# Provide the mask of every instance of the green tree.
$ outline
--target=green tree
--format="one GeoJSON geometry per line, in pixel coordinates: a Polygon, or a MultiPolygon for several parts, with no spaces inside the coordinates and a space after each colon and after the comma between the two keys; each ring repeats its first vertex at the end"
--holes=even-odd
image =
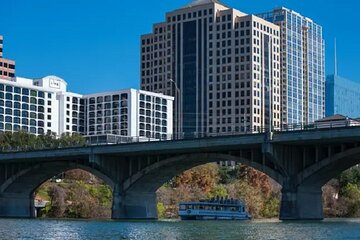
{"type": "Polygon", "coordinates": [[[346,189],[346,188],[349,183],[353,184],[360,185],[360,166],[358,165],[355,166],[343,172],[339,177],[339,184],[340,194],[343,194],[342,190],[346,189]]]}
{"type": "Polygon", "coordinates": [[[158,218],[160,219],[164,219],[166,216],[166,209],[164,204],[160,202],[157,203],[157,208],[158,218]]]}
{"type": "Polygon", "coordinates": [[[208,198],[212,198],[219,197],[227,198],[229,195],[226,188],[225,189],[224,185],[218,185],[214,187],[207,195],[208,198]]]}
{"type": "Polygon", "coordinates": [[[342,196],[346,199],[347,205],[347,214],[345,214],[349,217],[356,217],[360,216],[360,186],[356,184],[349,183],[343,188],[342,192],[342,196]]]}

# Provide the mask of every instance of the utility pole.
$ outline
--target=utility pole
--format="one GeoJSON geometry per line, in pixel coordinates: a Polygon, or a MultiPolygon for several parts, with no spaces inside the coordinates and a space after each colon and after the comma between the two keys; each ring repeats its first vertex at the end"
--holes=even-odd
{"type": "Polygon", "coordinates": [[[176,133],[175,131],[176,137],[177,140],[179,137],[179,128],[180,130],[179,123],[179,119],[180,113],[179,115],[180,107],[179,109],[180,101],[180,89],[178,87],[177,83],[172,79],[167,79],[171,82],[172,82],[175,88],[176,93],[175,94],[175,107],[176,105],[175,119],[176,133]]]}
{"type": "Polygon", "coordinates": [[[271,55],[272,47],[272,37],[269,37],[268,42],[268,55],[269,53],[268,62],[269,69],[268,73],[268,77],[269,81],[268,82],[268,86],[269,104],[269,123],[267,137],[269,141],[271,141],[273,136],[273,94],[272,87],[273,81],[272,72],[271,70],[273,66],[272,61],[272,53],[271,55]]]}
{"type": "Polygon", "coordinates": [[[337,42],[335,37],[334,42],[334,76],[337,76],[338,75],[337,58],[337,42]]]}

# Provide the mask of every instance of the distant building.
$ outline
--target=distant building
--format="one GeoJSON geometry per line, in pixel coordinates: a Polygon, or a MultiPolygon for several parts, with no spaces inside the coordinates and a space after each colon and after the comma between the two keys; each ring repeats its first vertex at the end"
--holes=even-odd
{"type": "Polygon", "coordinates": [[[305,123],[312,123],[317,120],[323,118],[325,114],[325,46],[322,31],[322,27],[310,19],[294,11],[284,8],[278,8],[270,12],[257,15],[280,26],[281,52],[281,92],[282,98],[281,103],[282,123],[286,124],[305,123]]]}
{"type": "Polygon", "coordinates": [[[12,132],[21,130],[38,135],[45,134],[49,132],[59,135],[66,133],[79,133],[85,135],[105,135],[109,134],[128,137],[140,137],[158,139],[166,139],[170,137],[172,133],[173,97],[167,96],[161,94],[138,90],[133,89],[87,95],[83,95],[69,92],[67,92],[67,83],[62,79],[55,76],[50,76],[38,79],[29,79],[17,77],[10,80],[0,78],[0,131],[8,131],[12,132]]]}
{"type": "Polygon", "coordinates": [[[360,122],[359,119],[353,119],[343,115],[337,114],[336,115],[330,116],[316,121],[315,123],[315,127],[318,128],[330,128],[345,127],[356,126],[360,126],[360,122]]]}
{"type": "Polygon", "coordinates": [[[360,83],[355,82],[341,77],[336,75],[327,76],[326,83],[326,116],[331,116],[337,114],[341,114],[352,118],[356,118],[360,117],[360,83]]]}
{"type": "Polygon", "coordinates": [[[15,62],[12,60],[7,59],[3,58],[3,36],[0,35],[0,77],[1,79],[10,80],[14,77],[15,77],[15,62]]]}
{"type": "Polygon", "coordinates": [[[175,133],[196,134],[208,133],[213,134],[230,134],[234,132],[257,131],[269,125],[280,127],[280,27],[257,16],[247,14],[225,5],[217,0],[195,0],[183,7],[167,13],[164,22],[154,24],[152,33],[141,36],[141,89],[175,96],[174,115],[175,133]]]}

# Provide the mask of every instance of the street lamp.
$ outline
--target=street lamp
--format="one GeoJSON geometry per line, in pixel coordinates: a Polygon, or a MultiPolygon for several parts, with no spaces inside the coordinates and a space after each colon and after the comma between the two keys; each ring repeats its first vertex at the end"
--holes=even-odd
{"type": "Polygon", "coordinates": [[[179,116],[179,108],[180,110],[179,106],[180,100],[179,102],[180,94],[180,90],[176,82],[172,79],[168,79],[168,81],[172,82],[174,86],[176,91],[175,96],[175,105],[176,107],[175,118],[176,132],[177,130],[176,134],[180,133],[179,132],[179,118],[178,120],[179,116]]]}
{"type": "Polygon", "coordinates": [[[269,68],[268,75],[268,80],[267,84],[265,81],[265,88],[267,93],[268,91],[268,98],[269,104],[268,102],[269,110],[268,108],[269,114],[269,124],[268,128],[267,135],[268,140],[272,140],[273,130],[273,103],[273,86],[272,67],[273,69],[272,60],[272,54],[271,56],[272,50],[272,37],[269,37],[268,42],[268,55],[269,53],[268,60],[268,64],[269,68]],[[268,87],[267,85],[268,83],[268,87]]]}

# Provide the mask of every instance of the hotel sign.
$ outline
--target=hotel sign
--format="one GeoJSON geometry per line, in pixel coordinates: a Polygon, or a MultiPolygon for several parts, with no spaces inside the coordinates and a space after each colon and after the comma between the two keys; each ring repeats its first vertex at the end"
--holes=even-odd
{"type": "Polygon", "coordinates": [[[50,79],[50,86],[51,88],[60,89],[60,81],[56,79],[50,79]]]}

